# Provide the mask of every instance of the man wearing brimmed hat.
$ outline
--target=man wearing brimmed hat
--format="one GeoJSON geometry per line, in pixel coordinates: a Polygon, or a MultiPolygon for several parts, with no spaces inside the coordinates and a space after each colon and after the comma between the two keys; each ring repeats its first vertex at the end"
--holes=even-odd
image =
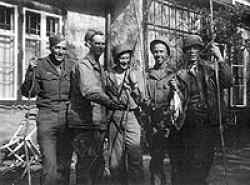
{"type": "Polygon", "coordinates": [[[142,159],[141,140],[141,128],[137,120],[135,115],[135,111],[137,111],[138,107],[136,103],[136,99],[140,98],[140,95],[136,78],[134,70],[130,68],[131,63],[131,59],[133,50],[131,45],[125,43],[117,45],[113,49],[113,55],[115,66],[107,75],[107,80],[106,89],[111,98],[117,98],[121,100],[126,106],[128,110],[114,111],[110,111],[109,113],[111,116],[109,123],[109,129],[110,155],[110,165],[109,165],[112,177],[114,183],[118,183],[122,185],[144,185],[144,180],[142,159]]]}
{"type": "Polygon", "coordinates": [[[32,60],[26,73],[25,80],[21,87],[21,94],[29,98],[37,96],[36,104],[39,110],[37,117],[37,127],[38,143],[39,143],[42,156],[43,173],[42,178],[42,185],[69,185],[69,178],[71,158],[71,153],[69,153],[71,144],[70,143],[66,120],[66,113],[69,103],[70,81],[70,73],[75,63],[66,55],[67,48],[66,47],[66,41],[63,35],[57,34],[49,37],[49,47],[51,52],[49,56],[42,58],[32,60]]]}
{"type": "Polygon", "coordinates": [[[214,66],[213,61],[206,61],[201,58],[201,52],[207,52],[204,54],[212,55],[219,63],[219,71],[220,89],[231,87],[232,77],[229,66],[225,63],[218,47],[214,43],[207,47],[206,46],[207,51],[204,51],[204,45],[199,35],[189,35],[184,38],[183,45],[183,49],[185,56],[185,68],[178,72],[175,83],[182,92],[185,97],[185,117],[183,126],[180,131],[176,133],[175,140],[171,141],[169,153],[171,160],[172,168],[172,172],[171,176],[173,185],[206,185],[206,179],[208,176],[213,161],[215,142],[218,138],[218,118],[217,91],[214,66]]]}
{"type": "Polygon", "coordinates": [[[85,39],[85,44],[90,50],[84,58],[80,58],[72,74],[71,93],[71,106],[68,113],[69,123],[69,127],[75,130],[75,148],[78,158],[78,162],[76,166],[76,185],[82,185],[97,184],[101,183],[104,167],[103,145],[107,126],[107,120],[106,113],[107,109],[118,110],[125,110],[126,106],[117,99],[112,99],[105,93],[106,81],[106,76],[103,67],[100,63],[99,58],[103,54],[105,46],[105,40],[103,32],[94,29],[90,29],[86,32],[85,39]]]}
{"type": "Polygon", "coordinates": [[[148,71],[147,78],[147,85],[146,89],[147,91],[147,95],[146,99],[143,104],[144,109],[149,117],[149,123],[145,125],[146,134],[150,147],[150,152],[151,158],[150,162],[151,182],[152,185],[161,185],[166,184],[166,177],[164,173],[163,165],[163,161],[166,153],[167,145],[167,141],[170,133],[170,101],[171,89],[169,85],[169,81],[173,78],[174,74],[174,70],[170,66],[170,48],[167,41],[165,37],[160,37],[150,42],[150,50],[155,60],[155,64],[153,68],[148,71]]]}

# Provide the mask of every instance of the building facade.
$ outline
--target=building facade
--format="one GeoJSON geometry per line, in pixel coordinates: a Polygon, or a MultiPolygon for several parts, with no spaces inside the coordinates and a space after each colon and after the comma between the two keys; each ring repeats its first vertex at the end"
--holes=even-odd
{"type": "MultiPolygon", "coordinates": [[[[25,108],[25,106],[18,106],[27,104],[27,99],[21,96],[18,90],[24,79],[25,71],[30,59],[35,56],[39,58],[48,54],[48,36],[53,33],[61,32],[64,33],[75,55],[82,56],[88,51],[84,44],[84,34],[89,27],[96,27],[104,31],[107,30],[107,18],[98,11],[105,12],[105,6],[106,1],[98,0],[92,1],[100,4],[101,8],[89,12],[87,8],[92,6],[91,1],[80,1],[76,0],[72,1],[73,6],[66,1],[59,1],[65,3],[50,3],[54,1],[25,0],[23,1],[17,0],[0,0],[0,110],[1,120],[10,120],[5,125],[12,125],[16,127],[18,119],[8,119],[22,115],[25,111],[17,108],[25,108]],[[83,9],[78,7],[82,3],[83,9]]],[[[149,50],[149,42],[159,35],[164,35],[170,41],[171,53],[171,59],[173,66],[178,67],[182,64],[183,58],[181,47],[182,40],[185,35],[198,32],[202,26],[200,11],[203,7],[202,3],[197,7],[184,6],[186,1],[180,0],[176,1],[168,0],[128,0],[126,1],[117,1],[118,6],[113,6],[110,32],[111,46],[126,42],[131,42],[135,48],[134,64],[138,71],[138,77],[141,81],[141,88],[143,88],[144,82],[143,78],[145,70],[153,65],[152,61],[152,56],[149,50]]],[[[231,61],[231,68],[235,79],[234,85],[227,93],[227,104],[237,112],[242,110],[247,117],[250,106],[250,65],[249,52],[245,47],[241,52],[241,57],[237,60],[231,61]]],[[[248,0],[215,0],[223,4],[235,4],[239,3],[249,6],[250,4],[248,0]]],[[[245,41],[250,41],[250,29],[246,26],[241,28],[242,33],[245,41]]],[[[7,130],[4,126],[1,130],[7,130]]],[[[206,2],[202,1],[197,0],[197,2],[206,2]]]]}

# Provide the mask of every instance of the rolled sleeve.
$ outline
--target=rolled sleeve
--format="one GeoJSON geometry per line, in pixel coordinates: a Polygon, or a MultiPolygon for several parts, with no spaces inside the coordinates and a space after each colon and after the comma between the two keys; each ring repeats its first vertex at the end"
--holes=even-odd
{"type": "Polygon", "coordinates": [[[78,67],[79,75],[79,86],[82,96],[91,101],[107,106],[109,106],[111,100],[109,98],[104,91],[101,80],[97,78],[95,72],[92,67],[82,62],[83,63],[79,63],[78,67]]]}

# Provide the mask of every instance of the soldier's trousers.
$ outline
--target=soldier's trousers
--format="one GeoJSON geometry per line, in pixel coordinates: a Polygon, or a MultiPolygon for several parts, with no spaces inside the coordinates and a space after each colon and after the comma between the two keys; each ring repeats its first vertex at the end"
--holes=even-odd
{"type": "Polygon", "coordinates": [[[38,144],[40,145],[40,149],[42,156],[42,175],[41,177],[42,185],[68,185],[69,183],[70,170],[72,145],[71,144],[69,131],[66,127],[66,110],[60,110],[56,111],[45,109],[40,109],[37,116],[37,134],[38,144]]]}
{"type": "Polygon", "coordinates": [[[110,141],[110,167],[113,183],[118,183],[122,185],[144,185],[144,177],[143,166],[141,145],[140,141],[141,137],[141,128],[133,112],[128,112],[125,119],[121,122],[123,112],[117,110],[113,118],[113,122],[110,123],[109,131],[110,135],[109,139],[110,141]]]}
{"type": "Polygon", "coordinates": [[[79,185],[97,185],[102,183],[104,170],[104,166],[103,145],[104,141],[106,132],[106,130],[89,129],[78,129],[74,128],[76,129],[72,129],[74,150],[76,152],[78,160],[76,166],[76,184],[79,185]]]}
{"type": "Polygon", "coordinates": [[[174,136],[170,137],[169,142],[168,148],[172,170],[171,171],[171,177],[172,185],[205,185],[207,184],[206,180],[209,174],[210,169],[212,165],[214,154],[215,141],[216,141],[218,135],[217,128],[210,125],[206,121],[202,120],[196,120],[187,120],[184,124],[183,129],[174,136]]]}
{"type": "Polygon", "coordinates": [[[166,137],[164,137],[164,135],[158,132],[152,135],[152,137],[150,151],[151,158],[150,163],[149,169],[150,167],[150,171],[151,179],[150,177],[151,185],[165,185],[166,183],[166,176],[164,172],[164,161],[165,155],[167,151],[167,147],[168,141],[166,137]]]}

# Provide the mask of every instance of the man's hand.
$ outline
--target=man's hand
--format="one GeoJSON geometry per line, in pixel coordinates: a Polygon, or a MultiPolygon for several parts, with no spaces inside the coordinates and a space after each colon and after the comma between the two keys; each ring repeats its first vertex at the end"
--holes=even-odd
{"type": "Polygon", "coordinates": [[[29,62],[29,68],[32,70],[37,67],[38,63],[37,57],[32,57],[29,62]]]}
{"type": "Polygon", "coordinates": [[[217,43],[212,43],[210,49],[211,54],[219,61],[224,61],[223,57],[222,57],[219,47],[215,44],[217,43]]]}
{"type": "Polygon", "coordinates": [[[173,79],[169,80],[168,84],[171,89],[176,90],[177,88],[177,83],[175,79],[176,78],[171,78],[173,79]]]}

